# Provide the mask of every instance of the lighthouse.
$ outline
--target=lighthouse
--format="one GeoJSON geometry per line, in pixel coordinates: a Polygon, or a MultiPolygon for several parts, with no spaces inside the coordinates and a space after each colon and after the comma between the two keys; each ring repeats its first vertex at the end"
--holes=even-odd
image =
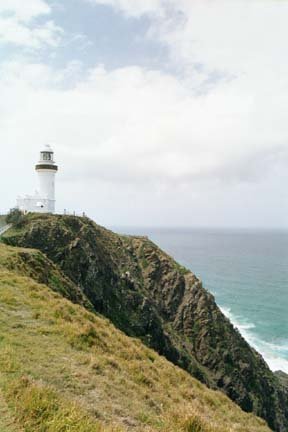
{"type": "Polygon", "coordinates": [[[40,158],[35,167],[38,177],[38,186],[39,188],[34,195],[27,195],[24,197],[18,197],[17,202],[17,207],[25,213],[33,212],[40,213],[55,213],[55,176],[58,170],[58,167],[55,162],[54,157],[54,153],[50,145],[46,145],[40,152],[40,158]]]}
{"type": "Polygon", "coordinates": [[[42,202],[42,207],[40,204],[41,212],[50,213],[55,213],[55,175],[58,171],[58,167],[55,163],[54,158],[54,153],[50,145],[46,145],[44,149],[40,153],[40,159],[38,163],[35,168],[38,175],[39,187],[39,194],[41,198],[42,202]]]}

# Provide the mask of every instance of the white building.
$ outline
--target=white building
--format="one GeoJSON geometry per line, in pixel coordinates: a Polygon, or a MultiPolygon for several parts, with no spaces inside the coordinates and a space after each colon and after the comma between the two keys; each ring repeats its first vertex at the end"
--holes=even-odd
{"type": "Polygon", "coordinates": [[[27,195],[24,197],[18,197],[17,202],[17,207],[24,212],[53,213],[55,212],[55,175],[58,171],[58,167],[55,163],[54,158],[54,152],[48,144],[40,153],[40,160],[36,166],[36,171],[38,175],[39,187],[39,191],[36,191],[34,195],[27,195]]]}

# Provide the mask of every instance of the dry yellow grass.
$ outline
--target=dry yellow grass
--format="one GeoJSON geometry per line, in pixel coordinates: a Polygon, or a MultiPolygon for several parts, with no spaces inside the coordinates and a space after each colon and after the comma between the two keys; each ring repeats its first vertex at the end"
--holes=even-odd
{"type": "Polygon", "coordinates": [[[176,367],[137,340],[129,338],[115,328],[108,320],[88,312],[80,306],[70,303],[44,285],[40,285],[30,278],[5,270],[5,261],[10,253],[17,254],[17,250],[0,245],[0,386],[12,413],[16,417],[15,428],[21,426],[27,432],[77,432],[119,431],[212,432],[265,432],[270,431],[264,421],[242,411],[222,393],[209,390],[182,370],[176,367]]]}

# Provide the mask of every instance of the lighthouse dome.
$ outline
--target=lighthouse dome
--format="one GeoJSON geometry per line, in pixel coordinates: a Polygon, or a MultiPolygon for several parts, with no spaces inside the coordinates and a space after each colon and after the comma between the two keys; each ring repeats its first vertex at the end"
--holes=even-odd
{"type": "Polygon", "coordinates": [[[47,152],[51,153],[55,153],[54,152],[50,144],[45,144],[47,145],[44,145],[41,151],[41,153],[47,152]]]}

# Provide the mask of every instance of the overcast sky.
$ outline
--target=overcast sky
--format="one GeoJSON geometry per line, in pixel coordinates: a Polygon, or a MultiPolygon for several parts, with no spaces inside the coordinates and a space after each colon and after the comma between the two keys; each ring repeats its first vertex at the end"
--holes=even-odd
{"type": "Polygon", "coordinates": [[[288,228],[288,2],[280,0],[7,0],[0,0],[0,137],[1,155],[0,212],[15,206],[17,194],[33,193],[38,186],[34,168],[40,149],[47,143],[52,144],[59,167],[57,178],[57,210],[85,211],[98,222],[105,225],[165,226],[273,227],[288,228]]]}

